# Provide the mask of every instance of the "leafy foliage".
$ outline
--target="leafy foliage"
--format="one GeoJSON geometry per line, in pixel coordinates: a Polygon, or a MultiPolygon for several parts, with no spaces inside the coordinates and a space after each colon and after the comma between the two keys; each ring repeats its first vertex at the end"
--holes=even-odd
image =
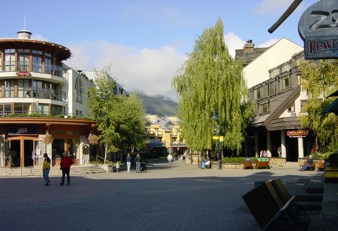
{"type": "Polygon", "coordinates": [[[338,76],[337,78],[338,69],[336,61],[328,60],[322,60],[315,62],[302,64],[301,68],[302,74],[302,85],[308,96],[308,101],[303,108],[302,111],[306,114],[301,117],[301,126],[312,130],[317,138],[316,145],[324,151],[332,151],[336,149],[338,130],[338,118],[334,113],[324,114],[323,111],[327,106],[333,102],[334,98],[332,97],[327,98],[327,96],[338,89],[338,76]]]}
{"type": "Polygon", "coordinates": [[[94,80],[95,87],[89,87],[88,103],[91,118],[96,121],[99,133],[100,143],[104,145],[106,151],[105,156],[107,156],[107,152],[110,151],[114,152],[120,149],[135,146],[139,147],[143,146],[143,141],[145,133],[144,128],[144,123],[143,119],[144,115],[144,110],[142,102],[139,100],[135,94],[130,94],[129,96],[123,95],[115,95],[114,90],[116,81],[108,74],[109,69],[103,69],[102,71],[96,72],[96,76],[94,80]]]}
{"type": "Polygon", "coordinates": [[[234,150],[238,155],[242,147],[243,133],[247,116],[252,115],[249,105],[241,105],[242,99],[247,93],[246,85],[242,73],[243,66],[239,61],[235,61],[228,53],[228,49],[224,42],[223,26],[223,22],[219,19],[214,27],[205,30],[203,34],[196,41],[193,52],[188,55],[188,59],[173,79],[172,84],[179,96],[179,116],[183,121],[181,125],[182,133],[187,144],[194,150],[200,150],[211,149],[213,145],[212,141],[213,129],[216,124],[212,117],[216,111],[218,120],[221,135],[224,136],[224,147],[230,150],[234,150]]]}

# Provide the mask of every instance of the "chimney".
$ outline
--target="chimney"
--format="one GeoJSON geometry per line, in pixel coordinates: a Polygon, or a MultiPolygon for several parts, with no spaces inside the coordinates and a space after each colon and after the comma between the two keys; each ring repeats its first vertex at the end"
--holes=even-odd
{"type": "Polygon", "coordinates": [[[255,44],[251,41],[253,40],[247,40],[245,45],[244,46],[244,53],[252,53],[254,52],[254,48],[255,44]]]}

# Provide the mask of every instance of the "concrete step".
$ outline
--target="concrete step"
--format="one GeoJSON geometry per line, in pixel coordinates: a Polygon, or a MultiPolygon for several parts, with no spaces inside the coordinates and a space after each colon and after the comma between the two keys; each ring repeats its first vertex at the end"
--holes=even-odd
{"type": "Polygon", "coordinates": [[[319,211],[321,210],[321,206],[322,202],[320,201],[321,202],[307,201],[299,201],[299,203],[303,208],[305,210],[315,210],[319,211]]]}
{"type": "Polygon", "coordinates": [[[321,202],[323,199],[323,194],[299,194],[301,195],[296,195],[296,197],[297,201],[301,201],[314,202],[321,202]]]}

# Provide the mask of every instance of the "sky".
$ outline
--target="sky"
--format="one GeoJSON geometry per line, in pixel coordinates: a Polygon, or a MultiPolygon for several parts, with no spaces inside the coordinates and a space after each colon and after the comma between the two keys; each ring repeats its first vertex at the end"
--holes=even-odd
{"type": "Polygon", "coordinates": [[[120,85],[130,92],[139,91],[151,96],[161,95],[176,100],[178,96],[171,85],[172,79],[194,48],[195,41],[203,34],[204,30],[214,26],[219,18],[224,23],[224,38],[229,50],[229,54],[234,57],[236,49],[242,49],[247,40],[252,40],[256,47],[267,47],[284,37],[302,46],[303,42],[298,33],[298,22],[304,11],[319,0],[304,0],[287,20],[271,34],[268,30],[291,4],[294,0],[95,0],[59,0],[55,1],[41,0],[2,0],[0,19],[2,23],[0,28],[0,38],[16,38],[19,30],[25,29],[32,32],[32,39],[42,40],[59,44],[71,49],[72,57],[63,63],[77,70],[101,70],[107,68],[120,85]]]}

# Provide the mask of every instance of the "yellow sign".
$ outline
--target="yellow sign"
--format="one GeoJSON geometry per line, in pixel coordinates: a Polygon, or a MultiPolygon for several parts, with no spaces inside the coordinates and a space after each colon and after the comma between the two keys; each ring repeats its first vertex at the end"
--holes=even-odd
{"type": "Polygon", "coordinates": [[[217,139],[220,138],[220,142],[223,142],[224,138],[223,136],[218,136],[220,137],[216,136],[213,136],[214,141],[215,140],[219,140],[217,139]]]}

